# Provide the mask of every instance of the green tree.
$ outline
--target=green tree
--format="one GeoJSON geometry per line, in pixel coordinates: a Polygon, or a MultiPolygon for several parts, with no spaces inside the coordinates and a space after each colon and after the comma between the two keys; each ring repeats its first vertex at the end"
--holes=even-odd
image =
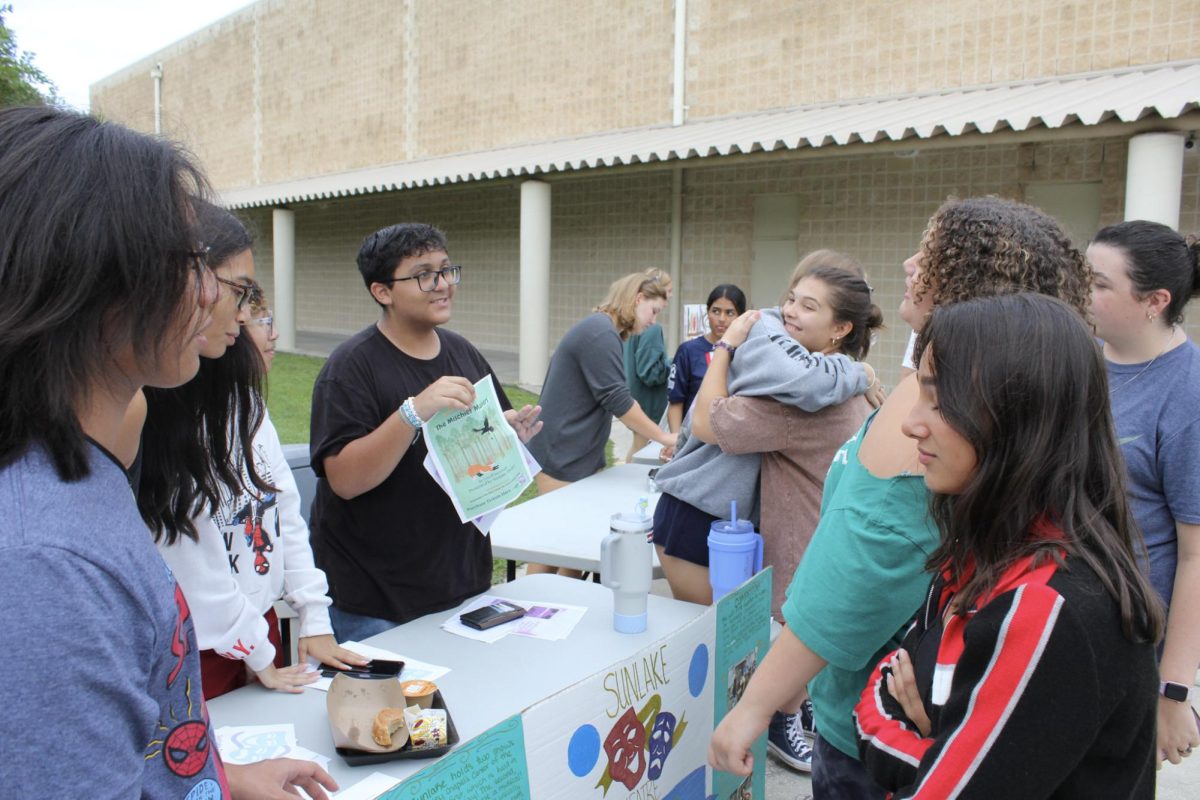
{"type": "Polygon", "coordinates": [[[33,54],[18,49],[14,33],[5,22],[4,16],[13,10],[10,4],[0,5],[0,107],[54,103],[58,100],[55,86],[33,62],[33,54]]]}

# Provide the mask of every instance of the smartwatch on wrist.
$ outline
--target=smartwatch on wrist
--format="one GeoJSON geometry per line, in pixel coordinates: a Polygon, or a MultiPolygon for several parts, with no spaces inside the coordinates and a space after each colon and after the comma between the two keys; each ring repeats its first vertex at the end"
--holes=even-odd
{"type": "Polygon", "coordinates": [[[1160,693],[1163,697],[1176,702],[1185,703],[1190,700],[1193,689],[1186,685],[1169,681],[1162,681],[1160,684],[1160,693]]]}

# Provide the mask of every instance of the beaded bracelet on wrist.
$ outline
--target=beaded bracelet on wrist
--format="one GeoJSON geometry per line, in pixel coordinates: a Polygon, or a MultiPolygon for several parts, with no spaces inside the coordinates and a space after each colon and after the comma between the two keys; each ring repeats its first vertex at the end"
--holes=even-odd
{"type": "Polygon", "coordinates": [[[414,397],[408,397],[400,407],[400,411],[406,422],[415,429],[419,429],[423,426],[424,422],[417,413],[415,409],[414,397]]]}

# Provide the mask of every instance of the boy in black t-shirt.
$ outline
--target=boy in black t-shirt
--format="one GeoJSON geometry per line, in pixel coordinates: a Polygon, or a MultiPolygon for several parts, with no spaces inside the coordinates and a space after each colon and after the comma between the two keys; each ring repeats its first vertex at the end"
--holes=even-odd
{"type": "Polygon", "coordinates": [[[468,409],[474,401],[474,382],[490,374],[508,422],[525,442],[539,431],[539,406],[514,411],[487,361],[463,336],[438,328],[450,319],[451,305],[462,267],[450,264],[445,237],[437,228],[422,224],[397,224],[371,234],[363,242],[356,262],[369,292],[382,309],[381,320],[337,347],[321,371],[314,386],[311,422],[311,464],[319,479],[311,514],[312,544],[317,563],[329,578],[332,622],[338,641],[360,640],[426,614],[447,609],[489,588],[491,572],[491,542],[472,525],[461,523],[451,501],[423,468],[427,449],[419,428],[441,409],[468,409]]]}

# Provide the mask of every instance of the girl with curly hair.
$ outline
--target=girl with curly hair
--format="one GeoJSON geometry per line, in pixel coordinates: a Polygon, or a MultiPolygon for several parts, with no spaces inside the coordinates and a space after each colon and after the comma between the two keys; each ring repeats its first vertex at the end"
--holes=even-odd
{"type": "MultiPolygon", "coordinates": [[[[795,713],[802,701],[806,685],[813,704],[817,731],[813,763],[813,795],[824,798],[885,797],[858,759],[858,741],[851,714],[876,662],[897,647],[903,630],[922,601],[929,582],[924,566],[939,544],[938,530],[927,514],[928,496],[917,445],[900,428],[918,398],[918,378],[909,375],[834,457],[825,483],[819,524],[789,587],[783,613],[786,625],[742,698],[714,733],[708,757],[714,768],[747,775],[754,765],[750,745],[771,722],[774,712],[795,713]]],[[[898,313],[919,332],[934,308],[977,297],[1030,291],[1062,299],[1086,318],[1092,272],[1055,221],[1031,206],[990,197],[948,201],[933,215],[917,253],[904,262],[906,291],[898,313]]]]}

